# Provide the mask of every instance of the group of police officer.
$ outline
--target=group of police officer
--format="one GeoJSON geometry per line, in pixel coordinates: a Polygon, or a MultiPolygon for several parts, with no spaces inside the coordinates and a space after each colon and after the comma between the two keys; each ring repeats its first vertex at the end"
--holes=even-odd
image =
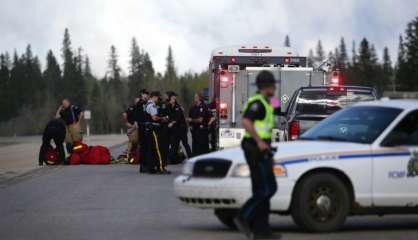
{"type": "Polygon", "coordinates": [[[140,96],[135,99],[135,104],[129,107],[123,114],[128,129],[127,133],[129,139],[127,154],[136,150],[137,144],[140,161],[139,173],[162,174],[171,174],[165,167],[170,163],[174,163],[179,162],[179,147],[181,142],[188,158],[209,152],[209,135],[215,120],[208,106],[204,102],[203,97],[199,94],[195,94],[194,99],[194,104],[190,109],[188,117],[185,116],[184,109],[177,101],[177,94],[172,91],[166,92],[166,97],[164,100],[158,91],[149,92],[145,89],[140,91],[140,96]],[[188,132],[190,126],[192,138],[192,147],[191,149],[188,140],[188,132]]]}

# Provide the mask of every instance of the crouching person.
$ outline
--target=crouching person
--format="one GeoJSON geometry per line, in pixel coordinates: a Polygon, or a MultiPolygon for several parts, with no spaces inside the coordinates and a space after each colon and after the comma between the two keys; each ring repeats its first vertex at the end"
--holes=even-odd
{"type": "Polygon", "coordinates": [[[47,152],[52,149],[51,140],[53,140],[57,150],[58,154],[58,158],[56,162],[55,161],[51,164],[63,164],[65,160],[65,154],[63,145],[66,133],[65,123],[60,119],[54,119],[49,121],[43,133],[42,143],[39,154],[39,166],[43,165],[44,162],[48,161],[47,156],[47,152]]]}
{"type": "Polygon", "coordinates": [[[73,145],[74,142],[81,141],[82,137],[80,123],[83,117],[83,112],[78,106],[72,105],[69,99],[65,98],[62,100],[62,104],[57,111],[56,118],[61,118],[65,122],[66,128],[66,136],[65,138],[67,153],[71,154],[73,145]]]}

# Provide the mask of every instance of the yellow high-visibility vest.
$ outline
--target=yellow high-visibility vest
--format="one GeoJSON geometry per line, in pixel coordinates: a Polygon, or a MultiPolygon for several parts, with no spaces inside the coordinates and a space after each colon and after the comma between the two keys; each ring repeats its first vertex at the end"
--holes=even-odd
{"type": "MultiPolygon", "coordinates": [[[[265,115],[264,119],[260,120],[255,120],[254,125],[256,131],[258,136],[262,139],[267,140],[271,140],[272,138],[272,130],[274,127],[274,109],[260,93],[249,98],[245,105],[244,106],[243,110],[246,111],[249,105],[250,106],[253,102],[258,101],[260,101],[263,105],[265,109],[265,115]]],[[[251,138],[251,135],[247,132],[246,131],[244,137],[247,138],[251,138]]]]}

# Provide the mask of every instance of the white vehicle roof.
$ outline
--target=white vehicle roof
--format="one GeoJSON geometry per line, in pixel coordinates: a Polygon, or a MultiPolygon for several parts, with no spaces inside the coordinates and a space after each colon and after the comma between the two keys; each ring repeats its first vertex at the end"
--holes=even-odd
{"type": "Polygon", "coordinates": [[[412,99],[400,99],[398,100],[381,100],[366,102],[361,102],[356,104],[356,106],[372,106],[387,107],[398,108],[406,110],[418,109],[418,100],[412,99]]]}
{"type": "Polygon", "coordinates": [[[242,51],[243,49],[248,50],[271,50],[271,52],[264,52],[263,51],[262,56],[299,56],[299,54],[292,49],[287,47],[282,47],[274,46],[266,44],[245,44],[241,45],[228,46],[217,48],[212,51],[212,57],[215,56],[253,56],[254,54],[255,53],[247,52],[240,52],[240,48],[242,51]]]}

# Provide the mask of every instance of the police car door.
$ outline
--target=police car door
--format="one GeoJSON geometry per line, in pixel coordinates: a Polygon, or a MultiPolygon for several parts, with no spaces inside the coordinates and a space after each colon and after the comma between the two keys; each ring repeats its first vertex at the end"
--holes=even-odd
{"type": "Polygon", "coordinates": [[[404,116],[402,120],[385,136],[379,145],[375,147],[373,154],[373,201],[375,206],[418,206],[418,110],[414,110],[404,116]]]}

